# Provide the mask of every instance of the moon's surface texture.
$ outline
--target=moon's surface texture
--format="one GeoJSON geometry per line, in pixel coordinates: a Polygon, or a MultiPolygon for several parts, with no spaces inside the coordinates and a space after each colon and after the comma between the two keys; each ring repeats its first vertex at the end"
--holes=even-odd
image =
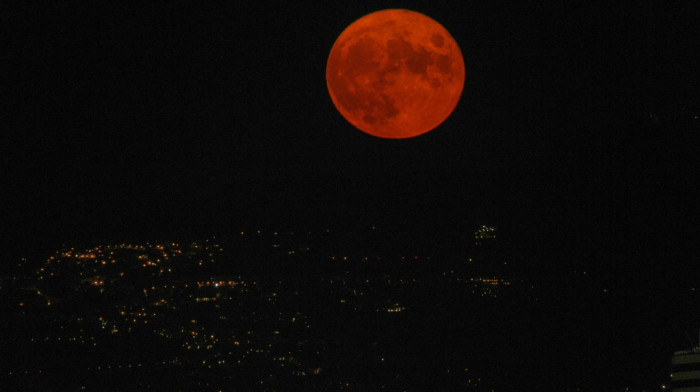
{"type": "Polygon", "coordinates": [[[362,131],[378,137],[396,139],[414,137],[430,131],[439,125],[452,113],[458,102],[464,85],[465,69],[461,52],[456,42],[446,29],[434,20],[418,12],[400,9],[376,11],[359,19],[344,30],[333,45],[328,59],[326,73],[327,84],[332,101],[346,120],[362,131]]]}

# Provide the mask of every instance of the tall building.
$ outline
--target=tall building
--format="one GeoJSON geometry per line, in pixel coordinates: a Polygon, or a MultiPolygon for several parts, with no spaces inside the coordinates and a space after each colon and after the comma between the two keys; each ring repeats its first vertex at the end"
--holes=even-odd
{"type": "Polygon", "coordinates": [[[700,392],[700,345],[690,350],[679,351],[675,352],[672,358],[671,389],[672,392],[700,392]]]}
{"type": "Polygon", "coordinates": [[[477,269],[482,274],[500,274],[504,272],[505,261],[496,239],[497,231],[497,227],[486,225],[482,225],[477,227],[473,234],[473,248],[471,249],[470,260],[473,259],[473,267],[477,269]]]}
{"type": "Polygon", "coordinates": [[[496,237],[496,228],[491,226],[483,225],[477,229],[474,233],[474,243],[478,246],[482,245],[486,245],[494,242],[496,237]]]}

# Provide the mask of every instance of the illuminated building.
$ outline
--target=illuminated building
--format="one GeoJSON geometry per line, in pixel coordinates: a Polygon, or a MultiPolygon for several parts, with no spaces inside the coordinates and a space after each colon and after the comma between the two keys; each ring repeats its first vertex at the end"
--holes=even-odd
{"type": "Polygon", "coordinates": [[[675,352],[672,358],[671,389],[672,392],[700,392],[700,345],[690,350],[679,351],[675,352]]]}
{"type": "Polygon", "coordinates": [[[475,245],[482,245],[493,242],[496,237],[496,228],[491,226],[483,225],[477,229],[474,233],[474,241],[475,245]]]}

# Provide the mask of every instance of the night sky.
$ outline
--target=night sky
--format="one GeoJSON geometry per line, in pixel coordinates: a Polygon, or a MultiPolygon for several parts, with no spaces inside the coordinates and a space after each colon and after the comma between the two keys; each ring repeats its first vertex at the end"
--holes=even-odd
{"type": "Polygon", "coordinates": [[[8,47],[2,51],[11,98],[3,104],[8,120],[2,137],[2,240],[11,255],[66,242],[160,238],[216,234],[241,226],[288,227],[379,223],[402,227],[411,236],[444,231],[468,239],[476,224],[495,224],[525,260],[539,260],[534,269],[586,266],[616,273],[656,276],[666,270],[691,271],[697,249],[697,146],[689,142],[699,128],[700,98],[697,11],[644,0],[630,8],[574,2],[539,5],[498,2],[351,2],[320,4],[233,2],[226,5],[164,3],[133,6],[76,6],[56,2],[24,7],[1,15],[8,47]],[[407,140],[383,140],[361,133],[344,120],[332,104],[325,83],[326,60],[334,41],[347,25],[367,13],[384,8],[407,8],[421,12],[440,22],[459,43],[465,60],[466,80],[462,97],[453,115],[431,133],[407,140]]]}

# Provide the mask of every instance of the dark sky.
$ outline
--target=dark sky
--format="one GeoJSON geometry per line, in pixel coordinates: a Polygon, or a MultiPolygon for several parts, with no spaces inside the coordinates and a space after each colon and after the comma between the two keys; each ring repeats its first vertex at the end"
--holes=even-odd
{"type": "Polygon", "coordinates": [[[30,246],[106,238],[146,238],[221,232],[238,225],[286,226],[378,222],[431,230],[440,227],[469,236],[474,224],[496,224],[522,250],[560,260],[614,254],[629,266],[648,248],[660,255],[661,243],[673,243],[672,251],[685,257],[697,239],[696,147],[689,141],[699,127],[693,117],[700,114],[699,52],[695,35],[700,15],[692,9],[641,0],[630,8],[579,1],[534,5],[524,2],[337,2],[314,4],[255,2],[219,4],[166,2],[133,6],[92,7],[55,2],[2,14],[1,20],[9,45],[3,55],[11,98],[3,105],[10,117],[2,137],[2,238],[11,250],[30,246]],[[431,133],[409,140],[383,140],[366,135],[349,125],[334,108],[325,85],[325,63],[333,42],[346,26],[366,13],[385,8],[406,8],[422,12],[443,24],[460,45],[465,60],[466,80],[462,97],[453,115],[431,133]]]}

